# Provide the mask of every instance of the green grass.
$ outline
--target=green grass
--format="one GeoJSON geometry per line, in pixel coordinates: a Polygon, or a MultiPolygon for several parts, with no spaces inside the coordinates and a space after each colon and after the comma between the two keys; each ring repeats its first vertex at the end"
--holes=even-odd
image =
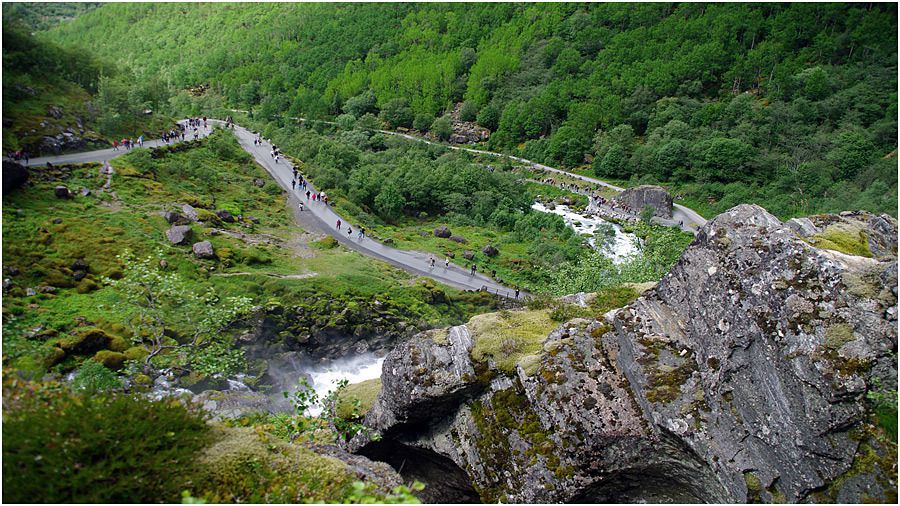
{"type": "MultiPolygon", "coordinates": [[[[125,316],[116,306],[118,296],[103,278],[120,276],[123,268],[117,256],[128,248],[138,256],[157,256],[198,291],[212,286],[221,297],[250,296],[256,304],[303,305],[306,300],[327,294],[331,300],[369,302],[375,298],[401,311],[404,318],[436,324],[455,324],[489,308],[492,301],[415,278],[400,270],[340,247],[322,250],[299,244],[303,232],[291,220],[284,193],[268,178],[267,174],[242,151],[229,133],[222,132],[185,150],[163,150],[153,159],[149,150],[136,150],[111,162],[116,170],[111,187],[119,198],[98,191],[106,177],[98,175],[99,163],[72,167],[68,179],[64,167],[49,174],[45,168],[35,168],[32,173],[34,185],[13,192],[3,198],[3,229],[4,267],[15,267],[20,271],[3,301],[3,351],[12,364],[39,373],[41,360],[50,350],[45,338],[31,335],[36,327],[62,333],[76,327],[79,316],[103,326],[122,322],[125,316]],[[178,210],[183,203],[192,203],[209,221],[203,226],[193,223],[194,241],[210,240],[220,257],[212,260],[196,260],[189,246],[171,246],[164,236],[169,226],[161,214],[167,210],[178,210]],[[221,207],[259,219],[259,223],[218,223],[213,212],[221,207]],[[62,182],[75,191],[84,186],[94,194],[67,200],[54,197],[53,187],[62,182]],[[251,244],[226,233],[211,235],[210,225],[234,234],[277,238],[276,245],[251,244]],[[87,277],[77,283],[73,277],[73,262],[82,258],[89,266],[87,277]],[[58,291],[26,296],[27,287],[56,286],[58,291]],[[444,302],[435,304],[434,291],[444,291],[444,302]],[[267,181],[262,189],[251,184],[256,177],[267,181]]],[[[78,365],[66,361],[65,368],[78,365]]]]}

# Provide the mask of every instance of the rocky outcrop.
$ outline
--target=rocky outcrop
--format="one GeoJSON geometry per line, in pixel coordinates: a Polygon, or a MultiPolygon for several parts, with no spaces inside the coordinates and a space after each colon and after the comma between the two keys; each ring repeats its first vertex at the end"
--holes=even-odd
{"type": "MultiPolygon", "coordinates": [[[[571,320],[549,334],[537,353],[520,358],[512,371],[473,351],[482,336],[465,326],[451,328],[445,336],[424,333],[393,350],[384,363],[381,392],[365,420],[384,437],[379,441],[357,438],[351,445],[356,452],[392,463],[407,478],[427,480],[432,495],[423,499],[442,502],[801,502],[889,502],[896,497],[896,451],[870,422],[865,392],[897,382],[897,260],[892,255],[869,257],[820,248],[757,206],[742,205],[707,223],[670,273],[629,306],[595,319],[571,320]]],[[[896,240],[896,222],[865,219],[864,234],[881,244],[896,240]]]]}
{"type": "Polygon", "coordinates": [[[25,184],[28,179],[28,170],[25,166],[15,162],[3,160],[2,165],[2,194],[6,195],[25,184]]]}
{"type": "Polygon", "coordinates": [[[654,216],[668,219],[672,218],[673,199],[671,195],[661,187],[652,185],[644,185],[627,189],[614,198],[618,203],[626,205],[635,213],[639,213],[646,205],[650,205],[654,207],[654,216]]]}

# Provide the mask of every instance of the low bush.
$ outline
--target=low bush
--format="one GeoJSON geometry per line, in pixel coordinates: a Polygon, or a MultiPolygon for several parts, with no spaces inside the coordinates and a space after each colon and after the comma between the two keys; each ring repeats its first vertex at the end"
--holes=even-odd
{"type": "MultiPolygon", "coordinates": [[[[181,405],[169,402],[156,402],[120,394],[89,395],[72,392],[62,387],[43,384],[24,386],[4,385],[3,454],[3,501],[21,503],[102,503],[177,502],[194,465],[195,455],[208,441],[208,427],[204,420],[181,405]]],[[[84,367],[96,367],[109,373],[101,364],[88,360],[84,367]]]]}

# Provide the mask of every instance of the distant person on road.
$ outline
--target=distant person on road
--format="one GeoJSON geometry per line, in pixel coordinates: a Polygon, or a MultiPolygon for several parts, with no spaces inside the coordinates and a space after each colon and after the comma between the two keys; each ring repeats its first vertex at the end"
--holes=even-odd
{"type": "Polygon", "coordinates": [[[298,205],[299,210],[302,211],[304,210],[304,205],[301,201],[298,205]]]}
{"type": "Polygon", "coordinates": [[[204,128],[207,128],[207,117],[203,117],[203,124],[204,128]]]}
{"type": "Polygon", "coordinates": [[[515,292],[515,298],[517,299],[519,298],[520,290],[518,286],[519,285],[516,285],[515,292]]]}
{"type": "Polygon", "coordinates": [[[296,188],[296,180],[294,179],[293,178],[291,184],[292,186],[292,190],[295,190],[296,188]]]}
{"type": "Polygon", "coordinates": [[[361,239],[365,237],[365,228],[363,227],[361,227],[358,233],[358,239],[361,239]]]}
{"type": "Polygon", "coordinates": [[[139,135],[138,142],[140,147],[143,147],[144,143],[144,137],[142,134],[140,137],[139,135]]]}
{"type": "Polygon", "coordinates": [[[477,265],[473,263],[470,270],[470,274],[474,276],[477,270],[477,265]]]}
{"type": "Polygon", "coordinates": [[[311,193],[308,189],[306,192],[306,196],[307,200],[309,200],[311,195],[311,193]]]}
{"type": "Polygon", "coordinates": [[[429,263],[429,267],[432,268],[435,266],[435,258],[432,256],[430,256],[428,261],[429,263]]]}
{"type": "Polygon", "coordinates": [[[449,268],[450,263],[450,259],[451,258],[447,257],[445,259],[445,268],[449,268]]]}
{"type": "Polygon", "coordinates": [[[352,227],[348,226],[348,230],[347,231],[348,235],[348,239],[351,238],[352,234],[352,227]]]}
{"type": "Polygon", "coordinates": [[[339,231],[341,228],[342,223],[340,219],[338,219],[336,223],[336,227],[339,231]]]}

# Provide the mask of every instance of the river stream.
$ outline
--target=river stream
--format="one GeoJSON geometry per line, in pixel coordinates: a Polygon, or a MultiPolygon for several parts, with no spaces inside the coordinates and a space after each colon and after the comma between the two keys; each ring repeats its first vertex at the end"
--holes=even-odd
{"type": "Polygon", "coordinates": [[[556,205],[552,210],[539,202],[535,202],[530,208],[540,212],[556,214],[562,217],[565,223],[580,235],[586,236],[588,242],[592,248],[601,252],[611,258],[614,263],[620,263],[640,252],[640,240],[632,234],[622,231],[620,226],[597,217],[583,215],[572,210],[566,205],[556,205]]]}

